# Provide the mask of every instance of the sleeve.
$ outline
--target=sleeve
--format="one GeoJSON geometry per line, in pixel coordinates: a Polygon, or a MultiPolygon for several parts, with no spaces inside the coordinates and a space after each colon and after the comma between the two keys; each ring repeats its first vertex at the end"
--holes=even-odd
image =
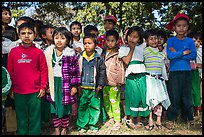
{"type": "Polygon", "coordinates": [[[106,83],[106,78],[107,80],[106,75],[106,68],[105,64],[104,59],[100,58],[102,59],[99,59],[99,63],[98,61],[99,65],[98,80],[98,86],[104,87],[106,83]]]}
{"type": "Polygon", "coordinates": [[[72,59],[74,60],[72,60],[72,64],[71,75],[72,73],[71,84],[73,86],[79,86],[80,84],[80,72],[79,67],[78,60],[76,55],[74,55],[72,59]]]}
{"type": "Polygon", "coordinates": [[[8,94],[10,90],[11,86],[11,81],[10,76],[7,70],[2,66],[2,96],[4,96],[8,94]]]}
{"type": "Polygon", "coordinates": [[[41,76],[41,89],[44,90],[46,89],[48,82],[48,68],[46,60],[45,55],[42,51],[40,54],[40,67],[39,65],[41,76]]]}
{"type": "Polygon", "coordinates": [[[188,40],[190,41],[190,47],[191,53],[182,57],[183,59],[190,60],[196,60],[197,54],[197,53],[194,41],[192,39],[188,40]]]}
{"type": "Polygon", "coordinates": [[[170,47],[174,47],[172,40],[173,39],[168,39],[167,42],[167,49],[166,47],[167,56],[169,60],[173,59],[180,58],[183,56],[183,52],[181,51],[172,52],[170,49],[170,47]]]}
{"type": "Polygon", "coordinates": [[[13,58],[13,50],[11,50],[8,56],[7,63],[7,70],[10,76],[12,82],[13,80],[13,79],[14,73],[13,75],[14,72],[13,67],[14,69],[13,63],[14,65],[13,58]]]}
{"type": "Polygon", "coordinates": [[[130,50],[130,48],[125,46],[121,46],[119,49],[119,53],[118,57],[121,58],[122,58],[128,55],[128,54],[130,50]]]}

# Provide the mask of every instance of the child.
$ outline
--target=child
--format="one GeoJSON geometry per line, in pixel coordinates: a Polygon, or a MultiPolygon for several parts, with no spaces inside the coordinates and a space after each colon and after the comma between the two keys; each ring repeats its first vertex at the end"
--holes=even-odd
{"type": "Polygon", "coordinates": [[[170,129],[172,129],[173,128],[178,115],[181,114],[181,118],[186,122],[190,121],[191,124],[194,120],[193,115],[193,108],[191,90],[191,79],[191,75],[190,60],[195,60],[196,58],[196,50],[194,41],[190,38],[185,36],[189,27],[189,22],[190,18],[186,15],[182,13],[178,13],[174,18],[167,26],[168,30],[173,30],[176,32],[176,36],[171,37],[167,41],[167,56],[170,61],[169,79],[168,82],[167,89],[171,103],[170,107],[167,110],[167,117],[169,121],[166,123],[166,127],[170,129]]]}
{"type": "MultiPolygon", "coordinates": [[[[98,38],[99,33],[98,28],[96,26],[92,25],[88,25],[84,27],[84,36],[91,34],[95,34],[98,38]]],[[[100,56],[102,52],[102,50],[98,45],[98,43],[95,49],[98,53],[100,56]]]]}
{"type": "Polygon", "coordinates": [[[52,36],[54,29],[55,28],[51,25],[43,25],[40,30],[39,34],[42,40],[42,43],[40,45],[40,49],[44,50],[43,51],[49,46],[52,44],[53,44],[53,40],[52,36]]]}
{"type": "Polygon", "coordinates": [[[163,80],[168,80],[164,59],[164,58],[161,52],[159,52],[158,45],[158,39],[156,30],[152,29],[150,29],[145,31],[145,33],[144,37],[146,41],[147,46],[144,51],[144,62],[146,69],[146,85],[147,89],[146,94],[146,100],[148,107],[149,105],[150,113],[149,118],[149,122],[148,126],[144,126],[146,130],[151,130],[154,128],[153,115],[154,114],[158,115],[157,116],[156,125],[158,129],[162,129],[161,119],[162,111],[162,106],[166,109],[170,106],[170,102],[168,94],[166,88],[165,81],[163,80]]]}
{"type": "MultiPolygon", "coordinates": [[[[84,50],[83,44],[83,40],[84,39],[80,38],[80,34],[82,33],[82,26],[80,22],[76,21],[75,21],[73,22],[72,22],[70,26],[70,30],[73,35],[73,45],[72,45],[77,55],[82,51],[84,50]]],[[[76,115],[78,114],[73,114],[76,115]]],[[[76,109],[75,111],[77,111],[76,109]]]]}
{"type": "Polygon", "coordinates": [[[125,92],[125,110],[127,118],[126,122],[127,126],[133,129],[136,129],[142,125],[140,117],[146,117],[150,114],[150,110],[148,110],[148,106],[146,104],[146,79],[145,74],[146,70],[143,61],[144,61],[143,54],[144,49],[146,45],[144,44],[143,43],[143,31],[140,27],[136,26],[132,26],[128,31],[126,37],[127,43],[128,41],[128,47],[124,46],[121,46],[119,50],[119,56],[123,61],[127,67],[125,74],[126,79],[125,92]],[[135,117],[137,117],[137,122],[135,125],[135,117]]]}
{"type": "Polygon", "coordinates": [[[22,41],[17,47],[11,49],[8,58],[7,68],[12,80],[11,96],[15,98],[14,102],[15,104],[17,123],[17,135],[37,135],[41,134],[41,99],[45,94],[45,89],[47,85],[48,79],[48,70],[46,61],[45,56],[42,50],[38,49],[33,42],[35,36],[34,29],[34,25],[29,23],[23,23],[18,27],[18,31],[19,37],[22,41]]]}
{"type": "MultiPolygon", "coordinates": [[[[106,15],[104,19],[104,28],[106,32],[105,33],[109,30],[114,30],[116,28],[117,24],[117,19],[112,15],[106,15]]],[[[104,34],[98,37],[98,46],[103,49],[103,48],[106,44],[106,40],[105,37],[106,39],[106,34],[104,34]]],[[[123,40],[122,42],[122,38],[119,38],[118,42],[119,40],[119,45],[124,45],[123,40]]]]}
{"type": "Polygon", "coordinates": [[[10,91],[11,85],[11,81],[10,76],[6,68],[2,66],[2,129],[3,129],[5,128],[4,123],[6,110],[5,112],[5,106],[4,104],[7,96],[10,91]]]}
{"type": "Polygon", "coordinates": [[[110,127],[112,123],[115,123],[112,128],[112,130],[119,130],[121,126],[120,121],[121,121],[120,108],[120,97],[121,87],[124,83],[124,75],[125,70],[123,64],[123,62],[120,57],[120,60],[118,57],[119,51],[118,53],[119,48],[118,41],[119,35],[117,31],[115,30],[110,30],[106,32],[106,40],[107,48],[104,48],[101,56],[104,58],[106,67],[107,81],[106,85],[103,90],[103,94],[104,106],[110,120],[105,123],[105,126],[110,127]]]}
{"type": "Polygon", "coordinates": [[[40,44],[42,41],[41,37],[40,36],[41,27],[43,26],[43,22],[40,20],[34,20],[34,27],[35,33],[35,37],[34,41],[40,45],[40,44]]]}
{"type": "Polygon", "coordinates": [[[200,115],[201,105],[201,100],[202,100],[200,96],[200,92],[203,92],[200,89],[200,78],[202,78],[202,49],[200,47],[201,43],[201,39],[202,37],[198,34],[194,32],[191,32],[188,36],[192,38],[194,39],[192,40],[194,40],[197,52],[197,56],[196,60],[192,61],[191,62],[191,66],[192,82],[192,96],[194,108],[194,112],[195,116],[199,116],[200,115]]]}
{"type": "Polygon", "coordinates": [[[77,126],[80,133],[85,133],[89,127],[94,134],[97,134],[98,128],[96,124],[98,123],[100,115],[100,107],[101,109],[100,100],[100,96],[98,96],[99,92],[103,92],[101,91],[105,85],[106,79],[106,69],[104,61],[100,56],[95,50],[95,48],[97,44],[97,38],[95,35],[91,34],[86,36],[85,36],[83,40],[84,48],[85,50],[80,53],[79,56],[79,62],[81,78],[81,87],[79,103],[78,110],[77,126]]]}
{"type": "Polygon", "coordinates": [[[47,99],[51,101],[51,114],[53,114],[54,115],[53,122],[55,130],[55,135],[64,135],[66,134],[66,130],[69,124],[69,117],[72,110],[72,104],[76,102],[76,97],[77,87],[80,83],[80,79],[78,61],[77,57],[75,53],[74,49],[70,48],[70,41],[71,41],[73,37],[72,33],[68,31],[65,27],[59,27],[54,30],[53,35],[54,45],[49,46],[45,51],[45,54],[48,66],[49,82],[49,86],[50,96],[47,96],[47,99]],[[62,127],[62,130],[60,134],[60,131],[60,127],[62,127]]]}
{"type": "Polygon", "coordinates": [[[12,41],[18,40],[17,39],[17,34],[14,27],[8,25],[11,23],[12,16],[11,13],[11,9],[10,11],[9,7],[2,6],[2,24],[5,28],[5,32],[1,35],[11,40],[12,41]]]}

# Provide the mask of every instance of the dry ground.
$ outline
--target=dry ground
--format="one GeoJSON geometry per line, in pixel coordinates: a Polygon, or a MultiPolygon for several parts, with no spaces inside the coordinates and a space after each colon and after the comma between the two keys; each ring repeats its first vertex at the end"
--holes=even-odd
{"type": "MultiPolygon", "coordinates": [[[[166,129],[168,128],[163,127],[163,129],[160,129],[160,130],[155,127],[154,128],[152,131],[147,131],[142,127],[136,130],[129,129],[126,125],[127,124],[123,124],[120,130],[116,131],[111,131],[111,127],[107,128],[101,124],[99,124],[100,130],[99,128],[98,135],[202,135],[202,114],[199,116],[195,117],[195,123],[196,124],[192,125],[182,122],[179,118],[177,121],[174,129],[170,130],[166,129]]],[[[72,121],[72,123],[70,123],[70,126],[67,131],[67,135],[80,135],[75,126],[73,126],[75,122],[76,121],[72,121]]],[[[42,134],[45,135],[54,135],[54,130],[53,128],[49,128],[51,129],[43,130],[42,134]]],[[[83,134],[84,135],[88,135],[92,134],[88,131],[87,133],[83,134]]],[[[166,121],[167,120],[163,120],[162,123],[165,123],[166,121]]]]}

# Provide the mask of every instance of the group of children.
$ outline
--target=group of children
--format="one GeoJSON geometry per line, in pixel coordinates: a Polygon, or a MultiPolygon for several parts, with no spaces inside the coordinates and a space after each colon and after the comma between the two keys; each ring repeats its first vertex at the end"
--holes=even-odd
{"type": "Polygon", "coordinates": [[[169,121],[166,123],[167,128],[171,128],[179,114],[184,121],[193,121],[193,106],[200,107],[200,81],[195,82],[192,97],[192,81],[199,78],[199,73],[198,68],[202,70],[202,53],[199,52],[199,59],[196,59],[197,55],[196,48],[201,45],[194,43],[193,38],[196,42],[202,38],[193,36],[192,38],[186,37],[190,18],[184,14],[179,13],[175,17],[168,25],[167,29],[176,31],[176,35],[168,39],[159,32],[154,29],[149,29],[145,31],[140,26],[132,26],[125,31],[124,39],[120,37],[118,32],[114,29],[117,23],[117,19],[112,15],[106,15],[104,19],[104,27],[106,31],[104,35],[98,36],[99,32],[96,26],[88,25],[84,28],[84,38],[79,38],[82,31],[82,25],[77,21],[72,22],[70,26],[70,31],[64,27],[59,27],[55,28],[50,25],[41,25],[39,31],[39,36],[42,40],[40,44],[35,40],[37,31],[34,21],[28,17],[21,17],[16,23],[17,34],[19,38],[18,42],[11,42],[8,51],[7,71],[2,65],[2,72],[6,73],[2,78],[2,82],[9,81],[7,84],[2,84],[2,95],[6,95],[10,88],[10,95],[14,100],[17,122],[17,134],[22,135],[26,135],[41,134],[41,119],[43,115],[51,114],[53,126],[55,130],[55,135],[65,135],[71,119],[72,121],[75,116],[77,129],[80,133],[84,133],[90,130],[92,134],[97,134],[99,129],[98,124],[101,120],[104,125],[111,128],[111,130],[120,130],[122,118],[130,129],[136,129],[144,125],[141,117],[148,117],[148,123],[144,128],[147,130],[153,130],[155,125],[159,129],[163,128],[161,118],[163,113],[163,109],[167,109],[167,117],[169,121]],[[192,78],[190,63],[191,59],[196,62],[195,73],[192,78]],[[156,123],[154,125],[153,114],[157,115],[156,123]],[[163,46],[167,40],[167,46],[163,46]],[[124,114],[121,113],[123,109],[124,114]]]}

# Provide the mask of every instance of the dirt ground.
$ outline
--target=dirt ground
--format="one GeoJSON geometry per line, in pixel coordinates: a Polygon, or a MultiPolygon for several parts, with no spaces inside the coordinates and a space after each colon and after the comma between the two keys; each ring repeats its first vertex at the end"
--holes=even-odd
{"type": "MultiPolygon", "coordinates": [[[[144,126],[137,129],[138,130],[133,130],[127,127],[128,126],[124,123],[123,123],[121,128],[117,131],[113,131],[111,130],[111,126],[107,128],[103,124],[99,124],[100,129],[99,130],[97,134],[98,135],[202,135],[202,114],[199,116],[195,117],[194,124],[195,125],[191,125],[188,123],[182,122],[181,119],[178,119],[175,125],[174,129],[170,130],[164,127],[164,125],[162,129],[157,129],[156,125],[152,131],[146,131],[144,128],[144,126]]],[[[75,120],[72,120],[66,134],[69,135],[82,135],[76,129],[75,124],[75,120]]],[[[53,127],[42,131],[42,135],[54,135],[54,131],[53,127]]],[[[89,130],[85,133],[82,134],[84,135],[93,135],[93,132],[92,134],[89,130]]],[[[167,122],[166,121],[165,118],[162,122],[163,123],[167,122]]]]}

